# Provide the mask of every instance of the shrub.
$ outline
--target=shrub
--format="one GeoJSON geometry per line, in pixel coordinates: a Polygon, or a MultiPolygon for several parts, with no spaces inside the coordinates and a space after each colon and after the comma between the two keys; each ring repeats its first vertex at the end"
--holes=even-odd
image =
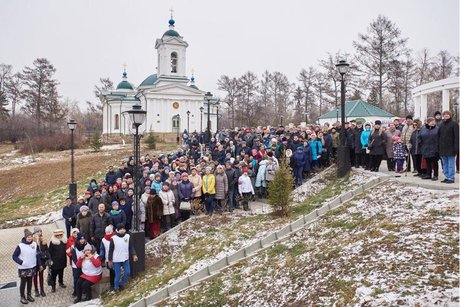
{"type": "Polygon", "coordinates": [[[291,193],[293,190],[294,183],[294,179],[289,169],[282,160],[280,166],[275,175],[274,180],[269,184],[268,189],[269,193],[268,200],[269,204],[273,207],[276,213],[283,217],[288,216],[290,212],[289,206],[292,201],[291,193]]]}
{"type": "Polygon", "coordinates": [[[145,141],[149,149],[156,149],[157,138],[152,134],[154,133],[149,133],[145,141]]]}
{"type": "Polygon", "coordinates": [[[103,144],[102,142],[101,135],[99,132],[95,132],[92,136],[92,137],[90,141],[89,147],[93,149],[96,152],[100,151],[101,148],[103,144]]]}
{"type": "MultiPolygon", "coordinates": [[[[26,154],[37,153],[49,151],[62,151],[70,149],[70,134],[59,134],[59,135],[27,137],[26,138],[23,143],[19,150],[21,153],[26,154]]],[[[79,148],[81,143],[81,139],[78,135],[74,135],[74,148],[79,148]]]]}

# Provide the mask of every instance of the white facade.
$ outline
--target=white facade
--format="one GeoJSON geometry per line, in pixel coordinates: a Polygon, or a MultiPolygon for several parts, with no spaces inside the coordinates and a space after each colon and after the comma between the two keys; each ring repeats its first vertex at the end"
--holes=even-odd
{"type": "MultiPolygon", "coordinates": [[[[165,32],[161,39],[157,39],[155,46],[158,58],[157,72],[148,77],[136,88],[131,84],[127,82],[127,76],[124,72],[123,80],[114,91],[103,93],[104,102],[103,117],[103,134],[128,134],[132,133],[128,115],[125,112],[131,109],[134,104],[141,104],[143,109],[147,111],[146,121],[140,128],[139,132],[182,132],[189,128],[190,132],[205,130],[207,126],[207,104],[204,99],[206,92],[197,88],[194,83],[194,76],[190,80],[186,75],[186,49],[189,45],[174,29],[174,20],[170,19],[169,24],[169,30],[165,32]],[[203,113],[199,110],[203,106],[203,113]]],[[[210,112],[211,131],[216,131],[217,113],[215,107],[211,102],[210,112]]]]}

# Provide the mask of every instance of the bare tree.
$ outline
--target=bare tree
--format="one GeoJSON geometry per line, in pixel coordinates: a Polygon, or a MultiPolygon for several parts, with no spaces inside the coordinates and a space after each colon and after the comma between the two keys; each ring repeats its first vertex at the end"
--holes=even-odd
{"type": "Polygon", "coordinates": [[[22,101],[23,95],[23,82],[22,77],[20,73],[15,73],[10,79],[8,83],[7,84],[7,95],[8,99],[11,103],[11,112],[13,119],[16,115],[16,106],[22,101]]]}
{"type": "Polygon", "coordinates": [[[393,22],[383,15],[379,15],[376,20],[372,21],[367,30],[367,33],[358,35],[359,39],[353,42],[356,52],[355,61],[360,63],[361,71],[365,72],[369,78],[377,88],[378,94],[378,103],[379,107],[383,107],[383,100],[384,92],[387,88],[387,83],[389,79],[388,73],[391,68],[391,63],[399,58],[406,48],[407,38],[401,38],[401,31],[393,22]]]}
{"type": "Polygon", "coordinates": [[[308,70],[302,69],[299,75],[298,80],[301,84],[302,88],[304,92],[304,102],[305,116],[305,120],[308,124],[309,118],[309,116],[308,116],[311,111],[311,105],[313,104],[314,98],[314,88],[316,76],[316,71],[313,67],[309,67],[308,70]]]}
{"type": "Polygon", "coordinates": [[[231,78],[225,75],[222,75],[217,82],[218,89],[225,92],[226,96],[222,100],[226,106],[226,108],[230,111],[231,117],[231,121],[232,127],[235,127],[235,114],[237,99],[239,95],[239,91],[238,80],[235,78],[231,78]]]}
{"type": "Polygon", "coordinates": [[[238,103],[238,108],[243,112],[240,112],[240,116],[244,124],[248,126],[254,126],[257,122],[257,118],[256,114],[257,110],[256,102],[256,98],[258,87],[259,82],[257,77],[252,71],[248,71],[238,79],[239,94],[237,99],[238,103]]]}
{"type": "Polygon", "coordinates": [[[441,50],[438,54],[434,60],[432,73],[435,80],[439,80],[444,79],[450,77],[452,73],[454,70],[454,62],[455,64],[454,58],[445,50],[441,50]]]}
{"type": "Polygon", "coordinates": [[[0,119],[5,120],[9,117],[9,110],[5,107],[9,105],[7,92],[8,90],[7,85],[12,75],[12,67],[11,65],[3,64],[4,63],[0,64],[0,119]]]}

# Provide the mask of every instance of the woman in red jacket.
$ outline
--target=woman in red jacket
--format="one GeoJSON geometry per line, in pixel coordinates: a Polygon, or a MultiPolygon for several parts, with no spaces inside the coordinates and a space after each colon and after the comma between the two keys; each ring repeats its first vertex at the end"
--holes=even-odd
{"type": "Polygon", "coordinates": [[[82,293],[85,292],[86,296],[85,301],[92,299],[91,292],[91,287],[95,284],[100,281],[102,277],[102,273],[101,260],[97,254],[95,254],[95,250],[93,246],[88,243],[84,248],[84,254],[78,259],[77,263],[77,267],[82,269],[82,273],[79,278],[77,282],[76,292],[77,296],[74,302],[75,304],[82,301],[82,293]]]}

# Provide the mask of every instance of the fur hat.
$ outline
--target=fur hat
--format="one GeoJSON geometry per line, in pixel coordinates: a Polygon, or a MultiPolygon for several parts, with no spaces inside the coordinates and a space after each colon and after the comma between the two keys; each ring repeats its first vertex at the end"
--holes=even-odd
{"type": "Polygon", "coordinates": [[[24,237],[27,238],[28,236],[32,236],[33,234],[29,229],[25,228],[24,231],[24,237]]]}
{"type": "Polygon", "coordinates": [[[441,115],[441,112],[440,111],[436,111],[434,114],[434,118],[436,115],[441,115]]]}
{"type": "Polygon", "coordinates": [[[446,113],[447,114],[451,117],[452,117],[452,112],[448,111],[450,110],[446,110],[442,112],[443,117],[446,113]]]}
{"type": "Polygon", "coordinates": [[[376,120],[375,123],[375,125],[380,125],[383,123],[379,120],[376,120]]]}
{"type": "Polygon", "coordinates": [[[84,205],[80,207],[80,212],[82,212],[84,210],[89,211],[89,207],[85,205],[84,205]]]}
{"type": "Polygon", "coordinates": [[[113,231],[113,227],[112,225],[108,225],[105,229],[105,233],[108,234],[112,233],[113,231]]]}
{"type": "Polygon", "coordinates": [[[53,235],[59,235],[59,234],[63,235],[64,234],[64,230],[62,229],[57,229],[53,231],[53,235]]]}
{"type": "Polygon", "coordinates": [[[406,116],[406,120],[411,119],[409,120],[413,120],[413,116],[410,114],[406,116]]]}

